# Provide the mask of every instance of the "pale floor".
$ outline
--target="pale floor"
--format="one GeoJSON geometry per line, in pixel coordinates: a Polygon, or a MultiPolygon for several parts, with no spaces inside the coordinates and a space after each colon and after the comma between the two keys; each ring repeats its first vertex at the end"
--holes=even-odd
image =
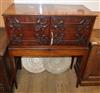
{"type": "Polygon", "coordinates": [[[18,87],[17,91],[16,88],[14,93],[100,93],[100,86],[78,86],[80,87],[76,88],[76,76],[74,70],[69,70],[65,72],[58,75],[55,75],[50,73],[46,71],[43,72],[38,74],[34,74],[27,71],[23,68],[22,70],[18,71],[18,87]]]}

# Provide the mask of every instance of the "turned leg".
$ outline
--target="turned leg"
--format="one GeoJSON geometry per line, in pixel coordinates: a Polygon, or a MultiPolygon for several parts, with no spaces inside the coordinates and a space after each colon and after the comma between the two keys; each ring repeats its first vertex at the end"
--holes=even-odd
{"type": "Polygon", "coordinates": [[[74,61],[74,56],[72,56],[71,65],[70,64],[70,69],[72,69],[74,61]]]}
{"type": "Polygon", "coordinates": [[[17,83],[17,69],[15,60],[14,56],[9,55],[10,61],[12,65],[12,72],[13,78],[12,76],[13,80],[13,84],[15,85],[16,89],[18,88],[17,83]]]}
{"type": "Polygon", "coordinates": [[[15,57],[15,60],[17,69],[22,69],[21,57],[15,57]]]}

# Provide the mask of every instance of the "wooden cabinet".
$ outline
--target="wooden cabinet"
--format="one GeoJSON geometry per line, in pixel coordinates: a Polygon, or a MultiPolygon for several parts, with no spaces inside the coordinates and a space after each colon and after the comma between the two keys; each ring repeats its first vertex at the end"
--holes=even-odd
{"type": "Polygon", "coordinates": [[[83,79],[83,84],[92,85],[100,85],[100,46],[98,45],[93,45],[91,49],[91,50],[87,64],[85,71],[85,73],[83,79]]]}
{"type": "MultiPolygon", "coordinates": [[[[81,75],[81,85],[100,85],[100,30],[93,30],[90,41],[91,41],[91,44],[89,54],[88,59],[86,63],[83,71],[83,75],[81,75]]],[[[75,65],[75,69],[77,73],[81,70],[81,63],[82,65],[81,57],[79,58],[78,56],[77,61],[75,65]]]]}
{"type": "MultiPolygon", "coordinates": [[[[81,66],[79,72],[78,70],[79,75],[77,75],[78,79],[77,85],[81,84],[79,83],[80,79],[83,73],[84,68],[86,63],[89,47],[88,48],[89,42],[89,41],[93,26],[95,21],[96,15],[95,15],[88,9],[83,6],[79,5],[59,5],[46,4],[48,5],[42,4],[36,4],[32,5],[28,4],[12,4],[5,12],[3,15],[5,23],[5,27],[9,37],[10,41],[9,48],[8,46],[9,52],[9,54],[11,58],[15,56],[22,56],[47,57],[58,57],[63,56],[61,57],[70,56],[81,56],[82,58],[81,66]]],[[[16,70],[15,73],[16,75],[16,70]]]]}
{"type": "Polygon", "coordinates": [[[100,85],[100,29],[96,30],[95,29],[92,33],[91,40],[91,48],[89,56],[87,63],[87,64],[84,75],[83,79],[86,80],[82,83],[84,84],[91,85],[100,85]]]}

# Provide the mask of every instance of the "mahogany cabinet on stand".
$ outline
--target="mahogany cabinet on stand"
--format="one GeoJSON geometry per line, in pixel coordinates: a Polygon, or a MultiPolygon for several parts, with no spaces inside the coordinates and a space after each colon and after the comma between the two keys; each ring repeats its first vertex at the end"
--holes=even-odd
{"type": "MultiPolygon", "coordinates": [[[[80,79],[83,75],[85,66],[87,61],[86,62],[88,55],[89,49],[88,44],[89,46],[89,41],[93,26],[95,21],[96,15],[93,15],[93,14],[90,10],[83,6],[79,5],[64,5],[46,4],[48,5],[42,4],[33,4],[35,5],[27,4],[12,4],[5,12],[3,15],[5,23],[5,27],[10,40],[10,43],[8,49],[10,57],[12,58],[16,56],[18,57],[23,56],[46,57],[56,57],[75,56],[79,56],[82,58],[81,62],[81,66],[77,76],[77,86],[81,84],[81,79],[80,79]]],[[[15,78],[16,76],[16,69],[15,71],[15,78]]]]}

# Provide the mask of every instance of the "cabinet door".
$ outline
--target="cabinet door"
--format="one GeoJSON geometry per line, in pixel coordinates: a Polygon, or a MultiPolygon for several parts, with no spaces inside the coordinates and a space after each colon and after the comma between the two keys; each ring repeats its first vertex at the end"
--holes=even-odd
{"type": "Polygon", "coordinates": [[[89,59],[87,63],[87,66],[85,72],[84,79],[89,80],[91,80],[100,81],[100,46],[93,46],[93,47],[90,54],[89,59]]]}
{"type": "Polygon", "coordinates": [[[18,16],[8,16],[4,17],[5,19],[6,29],[8,33],[9,37],[11,41],[11,44],[22,45],[24,46],[29,45],[29,46],[32,45],[48,45],[49,43],[50,38],[49,29],[50,25],[49,27],[50,18],[46,16],[36,16],[28,15],[30,16],[26,15],[18,15],[20,16],[16,15],[18,16]]]}
{"type": "Polygon", "coordinates": [[[89,41],[90,34],[92,29],[93,24],[95,20],[95,17],[89,16],[52,16],[51,19],[51,30],[52,34],[51,32],[53,39],[53,44],[56,45],[54,44],[60,45],[58,44],[62,45],[60,44],[65,45],[80,45],[78,46],[88,45],[89,41]]]}

